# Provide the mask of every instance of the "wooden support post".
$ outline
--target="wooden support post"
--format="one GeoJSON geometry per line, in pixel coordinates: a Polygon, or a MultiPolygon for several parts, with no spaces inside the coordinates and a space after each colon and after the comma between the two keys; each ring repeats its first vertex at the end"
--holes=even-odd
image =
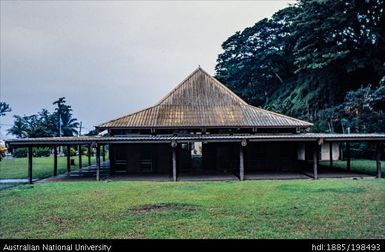
{"type": "Polygon", "coordinates": [[[330,164],[330,168],[333,168],[333,143],[331,142],[329,142],[329,150],[330,164]]]}
{"type": "Polygon", "coordinates": [[[318,179],[318,172],[317,168],[318,164],[318,152],[317,154],[318,149],[318,145],[316,144],[315,143],[313,150],[313,177],[314,179],[318,179]]]}
{"type": "Polygon", "coordinates": [[[57,146],[54,146],[54,165],[53,176],[57,176],[57,168],[58,166],[57,167],[58,161],[58,156],[57,158],[58,153],[57,146]]]}
{"type": "Polygon", "coordinates": [[[33,163],[32,165],[33,157],[32,146],[28,146],[28,180],[29,184],[32,184],[33,182],[32,177],[33,179],[32,169],[33,163]]]}
{"type": "Polygon", "coordinates": [[[242,181],[244,180],[244,173],[245,175],[244,168],[244,149],[247,145],[247,139],[243,139],[241,140],[240,151],[239,156],[240,154],[239,161],[240,162],[239,165],[240,174],[239,178],[241,182],[242,181]]]}
{"type": "Polygon", "coordinates": [[[239,176],[240,181],[243,181],[244,179],[244,161],[243,146],[240,146],[239,158],[240,164],[239,162],[240,178],[239,176]]]}
{"type": "Polygon", "coordinates": [[[350,143],[348,142],[346,142],[346,160],[347,162],[346,167],[347,171],[350,171],[351,166],[350,157],[350,143]]]}
{"type": "Polygon", "coordinates": [[[96,173],[96,180],[99,181],[100,181],[100,168],[101,164],[100,159],[100,145],[97,144],[96,147],[96,164],[97,168],[96,173]]]}
{"type": "Polygon", "coordinates": [[[376,148],[376,160],[377,176],[375,177],[380,178],[382,177],[381,170],[381,143],[377,143],[376,148]]]}
{"type": "Polygon", "coordinates": [[[92,153],[91,145],[88,145],[88,166],[91,166],[91,151],[92,153]]]}
{"type": "Polygon", "coordinates": [[[109,154],[109,159],[110,173],[111,175],[115,174],[115,160],[113,160],[113,146],[109,145],[108,148],[109,146],[108,150],[109,154]]]}
{"type": "Polygon", "coordinates": [[[81,145],[78,145],[78,152],[79,166],[79,170],[83,169],[82,168],[82,156],[81,145]]]}
{"type": "Polygon", "coordinates": [[[105,146],[103,143],[102,148],[102,154],[103,162],[107,161],[106,160],[105,150],[105,146]]]}
{"type": "Polygon", "coordinates": [[[68,176],[71,171],[71,162],[70,157],[71,159],[70,152],[71,149],[69,145],[67,145],[67,174],[68,176]]]}
{"type": "Polygon", "coordinates": [[[172,150],[172,169],[173,181],[176,182],[177,180],[177,169],[176,165],[177,167],[176,156],[176,147],[173,147],[172,150]]]}

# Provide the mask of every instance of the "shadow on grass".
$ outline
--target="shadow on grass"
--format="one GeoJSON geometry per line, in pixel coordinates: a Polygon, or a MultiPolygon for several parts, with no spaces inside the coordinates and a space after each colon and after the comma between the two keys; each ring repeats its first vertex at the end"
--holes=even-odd
{"type": "Polygon", "coordinates": [[[287,192],[297,192],[306,193],[304,192],[311,193],[322,193],[326,192],[337,193],[362,193],[366,192],[366,190],[362,188],[356,188],[352,187],[348,188],[311,188],[295,185],[281,185],[277,187],[279,190],[287,192]]]}

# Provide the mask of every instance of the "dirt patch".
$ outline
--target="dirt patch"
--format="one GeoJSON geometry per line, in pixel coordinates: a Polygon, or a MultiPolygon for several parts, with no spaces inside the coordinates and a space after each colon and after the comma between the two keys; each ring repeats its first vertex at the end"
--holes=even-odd
{"type": "Polygon", "coordinates": [[[160,212],[171,211],[172,211],[193,212],[197,210],[197,206],[191,204],[171,203],[162,203],[158,204],[148,204],[144,205],[134,208],[132,208],[128,210],[129,214],[147,214],[160,212]]]}
{"type": "Polygon", "coordinates": [[[75,224],[73,220],[69,218],[60,217],[60,216],[53,215],[46,218],[42,218],[37,224],[37,225],[47,227],[47,228],[54,227],[54,228],[51,232],[56,235],[61,235],[71,231],[73,228],[75,224]]]}

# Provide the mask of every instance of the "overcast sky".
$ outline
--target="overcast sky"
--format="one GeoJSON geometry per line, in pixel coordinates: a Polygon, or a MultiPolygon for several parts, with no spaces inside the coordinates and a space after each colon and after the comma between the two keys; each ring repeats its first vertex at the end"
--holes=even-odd
{"type": "Polygon", "coordinates": [[[1,100],[10,104],[13,111],[0,119],[2,137],[10,138],[14,136],[4,134],[13,122],[12,115],[28,115],[37,113],[43,108],[53,111],[52,101],[60,97],[65,97],[74,110],[74,116],[84,123],[83,132],[87,132],[100,123],[153,105],[175,86],[200,65],[213,76],[218,53],[222,52],[221,45],[229,36],[250,26],[295,1],[212,1],[208,2],[198,1],[181,2],[175,1],[117,1],[113,2],[107,1],[1,1],[1,41],[0,56],[1,62],[0,90],[1,100]]]}

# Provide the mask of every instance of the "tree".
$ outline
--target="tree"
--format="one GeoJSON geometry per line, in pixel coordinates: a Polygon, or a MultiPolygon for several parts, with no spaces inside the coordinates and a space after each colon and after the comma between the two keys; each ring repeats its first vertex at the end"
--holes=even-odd
{"type": "Polygon", "coordinates": [[[9,104],[8,104],[4,102],[0,102],[0,117],[5,115],[6,113],[11,112],[11,108],[10,108],[9,104]]]}
{"type": "Polygon", "coordinates": [[[370,86],[374,89],[378,89],[380,80],[385,74],[385,0],[343,0],[339,1],[325,0],[302,0],[293,5],[279,11],[270,18],[261,20],[253,26],[236,33],[222,44],[224,52],[218,56],[216,71],[216,77],[231,89],[251,104],[264,107],[272,110],[315,122],[315,128],[331,130],[331,127],[324,127],[332,121],[331,115],[335,112],[333,108],[344,101],[347,92],[358,89],[362,86],[370,86]]]}
{"type": "Polygon", "coordinates": [[[268,98],[275,90],[281,86],[284,81],[290,81],[293,77],[293,58],[291,57],[294,44],[293,39],[290,35],[292,28],[288,20],[298,13],[298,8],[293,6],[277,12],[271,19],[264,19],[255,24],[253,27],[247,28],[242,32],[238,32],[223,43],[224,53],[220,54],[217,61],[216,72],[216,77],[239,95],[249,102],[255,105],[262,105],[268,102],[268,98]]]}
{"type": "Polygon", "coordinates": [[[77,129],[79,125],[76,118],[72,118],[72,111],[71,106],[65,104],[65,98],[61,98],[57,101],[58,107],[54,113],[50,113],[47,109],[43,109],[39,113],[27,116],[19,116],[15,115],[14,118],[15,118],[13,127],[8,130],[8,134],[12,134],[19,138],[31,137],[29,138],[39,137],[66,136],[72,136],[77,133],[77,129]],[[58,129],[62,130],[59,135],[58,129]]]}
{"type": "Polygon", "coordinates": [[[78,134],[78,130],[79,124],[77,121],[77,119],[72,117],[72,110],[71,106],[67,105],[66,104],[65,97],[62,97],[52,103],[57,106],[54,113],[54,117],[56,121],[58,136],[72,136],[78,134]]]}
{"type": "Polygon", "coordinates": [[[50,136],[55,136],[56,128],[57,128],[56,125],[55,115],[51,113],[47,110],[46,109],[42,109],[42,111],[38,113],[39,120],[38,121],[38,125],[37,125],[40,129],[44,131],[39,135],[50,136]]]}
{"type": "Polygon", "coordinates": [[[53,102],[53,105],[57,105],[55,116],[56,114],[57,118],[56,117],[58,133],[57,135],[60,136],[62,135],[61,124],[62,108],[65,102],[65,97],[62,97],[57,100],[53,102]]]}
{"type": "Polygon", "coordinates": [[[347,92],[343,103],[333,108],[334,110],[334,115],[332,118],[335,125],[341,125],[340,131],[342,132],[344,128],[350,128],[350,131],[354,133],[365,133],[370,132],[385,133],[385,85],[374,89],[369,86],[366,87],[362,87],[356,90],[347,92]]]}
{"type": "Polygon", "coordinates": [[[12,127],[7,131],[9,135],[10,134],[14,135],[18,138],[24,138],[29,136],[27,123],[26,121],[26,117],[22,117],[17,115],[14,115],[14,119],[15,118],[13,127],[12,127]]]}

